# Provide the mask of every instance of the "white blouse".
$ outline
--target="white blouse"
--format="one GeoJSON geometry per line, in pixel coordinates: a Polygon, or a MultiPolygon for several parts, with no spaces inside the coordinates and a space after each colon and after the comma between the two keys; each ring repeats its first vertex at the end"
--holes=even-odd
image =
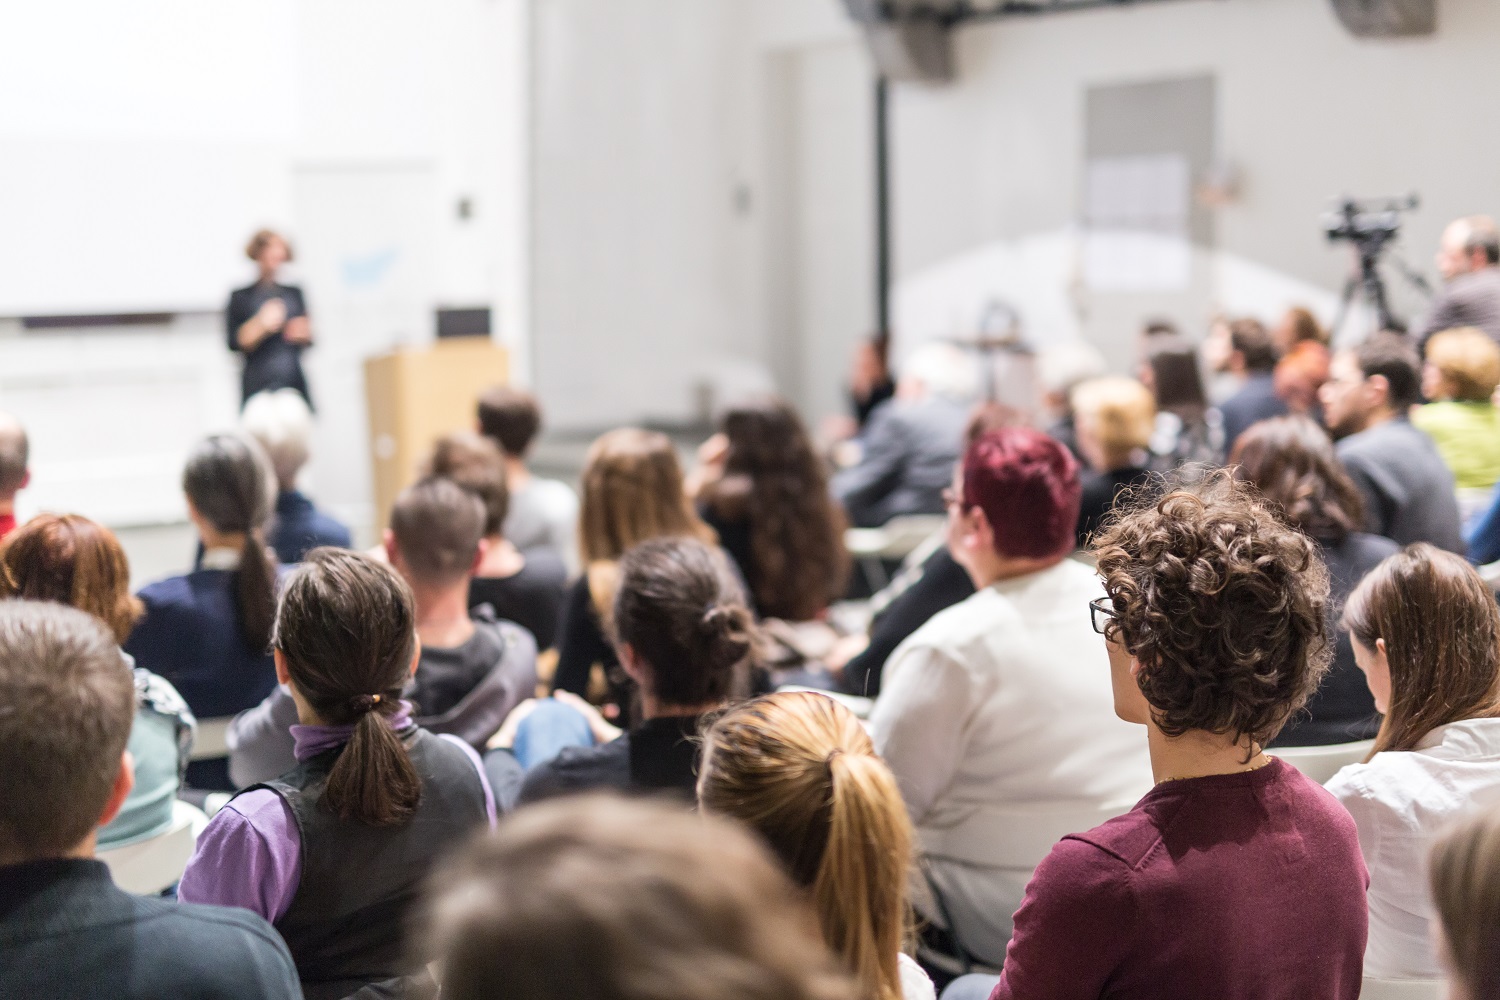
{"type": "Polygon", "coordinates": [[[936,993],[934,985],[928,975],[915,960],[903,953],[898,956],[900,981],[903,1000],[936,1000],[936,993]]]}
{"type": "Polygon", "coordinates": [[[1366,976],[1390,978],[1437,978],[1441,973],[1429,933],[1433,913],[1428,888],[1427,854],[1434,839],[1458,817],[1500,800],[1500,719],[1471,719],[1433,729],[1414,752],[1383,751],[1369,762],[1345,766],[1326,785],[1351,813],[1357,825],[1360,844],[1370,875],[1369,899],[1370,921],[1364,968],[1366,976]]]}

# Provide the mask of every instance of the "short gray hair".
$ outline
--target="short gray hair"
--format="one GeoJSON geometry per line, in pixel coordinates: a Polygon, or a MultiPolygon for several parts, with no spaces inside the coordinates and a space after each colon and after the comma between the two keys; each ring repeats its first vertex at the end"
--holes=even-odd
{"type": "Polygon", "coordinates": [[[302,396],[296,389],[286,388],[254,394],[246,403],[241,418],[242,428],[260,443],[269,457],[279,485],[292,486],[299,471],[309,458],[309,446],[313,428],[312,412],[302,396]]]}
{"type": "Polygon", "coordinates": [[[960,403],[970,403],[979,396],[980,384],[978,366],[974,358],[959,347],[945,342],[930,341],[914,348],[899,367],[900,379],[920,381],[930,393],[960,403]]]}

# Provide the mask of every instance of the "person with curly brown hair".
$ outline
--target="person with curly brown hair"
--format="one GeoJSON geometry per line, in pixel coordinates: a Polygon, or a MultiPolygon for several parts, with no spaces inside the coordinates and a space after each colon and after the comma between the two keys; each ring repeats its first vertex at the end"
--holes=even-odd
{"type": "Polygon", "coordinates": [[[1325,622],[1329,583],[1313,540],[1286,525],[1248,487],[1222,472],[1118,519],[1095,543],[1106,596],[1089,603],[1096,630],[1105,636],[1119,717],[1145,727],[1156,786],[1129,812],[1085,833],[1064,837],[1036,871],[1019,911],[994,1000],[1209,997],[1219,1000],[1356,1000],[1367,927],[1365,868],[1352,818],[1327,791],[1262,749],[1317,687],[1330,659],[1325,622]]]}

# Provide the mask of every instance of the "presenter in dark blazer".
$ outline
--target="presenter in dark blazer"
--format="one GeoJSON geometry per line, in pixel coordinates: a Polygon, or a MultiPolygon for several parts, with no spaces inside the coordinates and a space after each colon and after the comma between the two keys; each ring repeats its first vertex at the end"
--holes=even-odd
{"type": "Polygon", "coordinates": [[[246,255],[257,264],[260,273],[256,283],[232,292],[226,311],[229,350],[245,354],[242,378],[242,404],[258,392],[287,388],[296,389],[311,404],[310,394],[301,364],[301,354],[313,341],[303,293],[300,288],[277,283],[276,276],[280,267],[293,258],[290,246],[282,236],[271,230],[261,230],[253,236],[246,248],[246,255]]]}

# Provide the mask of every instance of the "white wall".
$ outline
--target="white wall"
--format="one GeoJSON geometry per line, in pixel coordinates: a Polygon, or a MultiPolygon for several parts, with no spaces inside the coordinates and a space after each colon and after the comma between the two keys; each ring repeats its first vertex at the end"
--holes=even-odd
{"type": "MultiPolygon", "coordinates": [[[[736,350],[766,366],[813,416],[836,405],[845,349],[869,327],[870,178],[837,169],[868,154],[857,101],[843,101],[844,121],[815,136],[829,147],[809,162],[803,97],[788,80],[819,66],[816,102],[863,92],[871,77],[839,0],[638,0],[628,5],[538,0],[535,251],[539,380],[556,422],[586,425],[690,409],[692,372],[736,350]],[[733,212],[734,190],[742,184],[750,194],[748,214],[733,212]],[[806,301],[812,283],[824,299],[806,301]]],[[[1346,249],[1325,243],[1318,218],[1332,196],[1423,193],[1424,205],[1407,227],[1404,255],[1428,272],[1437,235],[1448,218],[1480,210],[1500,214],[1500,132],[1490,129],[1492,54],[1500,40],[1500,6],[1486,0],[1441,0],[1440,33],[1430,40],[1356,40],[1343,31],[1325,0],[1185,0],[968,26],[958,34],[958,82],[945,87],[897,86],[893,102],[894,259],[897,278],[925,288],[987,253],[998,259],[1050,260],[1080,218],[1086,88],[1209,73],[1217,78],[1217,154],[1243,178],[1240,199],[1217,212],[1215,246],[1195,253],[1193,295],[1088,292],[1066,268],[1027,281],[1050,284],[1036,306],[1051,330],[1078,330],[1124,365],[1139,318],[1166,313],[1199,330],[1215,308],[1270,314],[1295,298],[1327,310],[1351,263],[1346,249]]],[[[1397,305],[1410,316],[1421,303],[1397,284],[1397,305]]]]}
{"type": "Polygon", "coordinates": [[[357,524],[368,516],[370,490],[360,363],[369,353],[430,337],[435,306],[489,306],[525,374],[528,0],[450,0],[418,6],[393,0],[240,0],[206,5],[180,0],[138,0],[127,15],[105,0],[67,0],[0,16],[9,54],[0,71],[6,92],[28,100],[0,102],[0,212],[10,238],[0,258],[0,314],[188,310],[169,330],[22,333],[16,323],[0,321],[0,403],[33,425],[35,487],[22,494],[22,513],[43,507],[79,510],[117,524],[172,520],[184,514],[177,484],[182,453],[195,438],[233,423],[239,389],[217,314],[230,289],[254,277],[240,250],[253,227],[270,224],[287,230],[300,256],[287,275],[307,290],[319,345],[306,358],[322,422],[309,480],[319,497],[357,524]],[[132,434],[90,441],[74,431],[105,422],[131,427],[132,434]],[[120,469],[153,469],[120,491],[120,469]],[[471,201],[471,218],[458,218],[460,198],[471,201]],[[112,462],[93,460],[107,439],[112,462]],[[22,239],[29,226],[47,239],[22,239]]]}

